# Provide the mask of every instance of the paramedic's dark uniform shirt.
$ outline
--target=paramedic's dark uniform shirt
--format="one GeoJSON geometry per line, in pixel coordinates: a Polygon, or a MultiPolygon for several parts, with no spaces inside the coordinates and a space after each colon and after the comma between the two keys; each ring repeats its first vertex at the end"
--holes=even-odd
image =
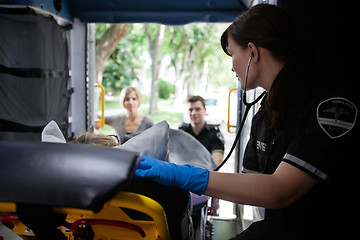
{"type": "Polygon", "coordinates": [[[224,152],[224,139],[218,127],[209,125],[205,123],[204,127],[198,135],[195,135],[195,134],[192,129],[190,124],[185,124],[178,128],[190,134],[198,140],[211,154],[214,152],[224,152]]]}
{"type": "Polygon", "coordinates": [[[349,97],[345,90],[345,95],[336,89],[332,92],[328,89],[318,91],[311,93],[301,81],[297,81],[294,77],[291,87],[287,89],[286,108],[286,115],[285,120],[277,133],[269,128],[270,124],[268,120],[263,101],[261,107],[252,120],[250,139],[246,148],[242,172],[272,174],[282,161],[286,162],[318,179],[317,185],[301,198],[291,205],[283,209],[265,209],[265,220],[260,222],[249,228],[248,234],[253,234],[263,236],[267,235],[268,239],[294,239],[310,239],[318,237],[322,239],[326,236],[333,236],[336,226],[338,206],[336,191],[337,184],[340,178],[339,174],[343,171],[341,167],[350,155],[351,142],[355,134],[355,127],[358,128],[358,123],[354,124],[356,122],[358,106],[355,105],[354,97],[349,97]]]}

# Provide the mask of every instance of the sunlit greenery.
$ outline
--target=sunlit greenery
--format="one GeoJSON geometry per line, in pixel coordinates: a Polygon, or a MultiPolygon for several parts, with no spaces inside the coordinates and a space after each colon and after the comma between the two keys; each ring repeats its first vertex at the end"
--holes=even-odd
{"type": "MultiPolygon", "coordinates": [[[[163,71],[182,73],[182,79],[176,79],[174,74],[164,74],[160,73],[162,80],[174,85],[175,80],[184,81],[183,91],[190,90],[190,94],[194,91],[207,91],[209,87],[214,89],[220,86],[225,86],[229,88],[234,87],[236,82],[231,71],[231,63],[230,58],[223,53],[220,44],[220,37],[222,33],[226,28],[228,24],[195,23],[190,25],[180,26],[166,26],[164,35],[164,39],[161,43],[159,65],[163,71]],[[164,62],[164,59],[170,59],[170,62],[164,62]]],[[[127,33],[121,40],[108,61],[103,76],[103,81],[106,91],[116,93],[120,92],[122,88],[135,82],[143,86],[143,81],[150,81],[151,69],[147,63],[149,56],[149,46],[147,42],[144,28],[144,24],[132,24],[127,33]]],[[[110,24],[96,24],[96,34],[98,40],[110,26],[110,24]]],[[[169,89],[160,88],[159,91],[163,90],[168,92],[169,89]]],[[[150,26],[149,30],[157,29],[150,26]]]]}

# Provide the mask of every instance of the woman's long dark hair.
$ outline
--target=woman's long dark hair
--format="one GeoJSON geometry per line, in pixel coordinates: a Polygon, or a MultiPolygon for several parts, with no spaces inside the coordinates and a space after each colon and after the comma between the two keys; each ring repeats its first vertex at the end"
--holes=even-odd
{"type": "Polygon", "coordinates": [[[224,32],[221,37],[221,45],[224,52],[230,56],[227,49],[229,35],[238,44],[245,49],[247,48],[249,42],[251,42],[257,46],[267,49],[272,55],[276,59],[287,63],[285,67],[281,70],[276,79],[273,83],[265,101],[265,108],[268,116],[271,123],[270,127],[276,131],[278,131],[284,117],[284,104],[286,89],[288,84],[286,80],[286,76],[291,62],[295,54],[294,33],[290,17],[288,15],[283,9],[277,6],[266,4],[259,4],[250,8],[240,15],[224,32]]]}

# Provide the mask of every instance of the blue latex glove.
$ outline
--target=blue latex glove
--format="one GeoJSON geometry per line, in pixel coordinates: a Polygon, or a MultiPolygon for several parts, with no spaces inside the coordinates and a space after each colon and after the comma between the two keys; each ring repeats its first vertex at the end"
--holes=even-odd
{"type": "Polygon", "coordinates": [[[185,190],[190,191],[199,195],[203,194],[207,186],[209,177],[209,170],[196,167],[189,165],[179,165],[172,163],[166,162],[146,156],[142,156],[141,160],[137,167],[135,171],[135,177],[142,178],[149,178],[158,183],[167,186],[173,187],[177,187],[185,190]]]}

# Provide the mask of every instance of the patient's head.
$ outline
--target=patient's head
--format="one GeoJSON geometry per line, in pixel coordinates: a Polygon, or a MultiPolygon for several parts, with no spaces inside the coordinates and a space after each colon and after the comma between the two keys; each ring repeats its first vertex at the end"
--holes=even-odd
{"type": "Polygon", "coordinates": [[[119,143],[117,139],[117,136],[113,135],[108,135],[108,136],[100,134],[86,132],[73,140],[69,141],[69,143],[82,144],[87,144],[97,146],[113,147],[119,145],[119,143]]]}

